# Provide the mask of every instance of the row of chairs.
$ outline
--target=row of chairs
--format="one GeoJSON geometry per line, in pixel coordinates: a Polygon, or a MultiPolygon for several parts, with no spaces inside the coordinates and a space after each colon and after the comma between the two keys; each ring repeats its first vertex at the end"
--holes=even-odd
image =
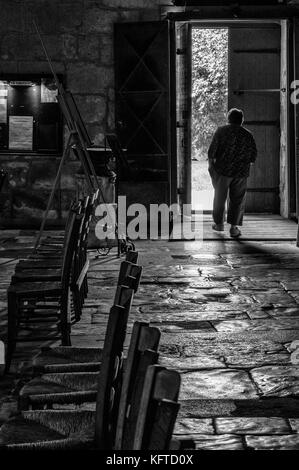
{"type": "Polygon", "coordinates": [[[129,251],[125,260],[121,263],[116,292],[113,304],[109,314],[103,350],[88,347],[84,349],[70,346],[65,346],[42,349],[33,366],[35,377],[22,388],[19,394],[19,414],[3,425],[0,430],[0,447],[28,449],[35,448],[49,449],[92,448],[107,450],[132,450],[151,449],[160,450],[186,448],[193,448],[192,442],[174,441],[172,435],[179,407],[178,399],[180,384],[180,373],[158,365],[160,333],[159,329],[142,322],[134,322],[127,354],[124,358],[128,321],[134,294],[139,286],[142,269],[137,263],[138,253],[129,251]],[[83,406],[78,408],[68,409],[70,404],[83,406]],[[95,404],[95,410],[89,410],[90,403],[95,404]]]}
{"type": "Polygon", "coordinates": [[[8,327],[6,361],[6,373],[10,369],[12,358],[15,351],[17,342],[23,342],[44,341],[60,339],[63,345],[70,345],[71,325],[80,320],[84,301],[88,292],[87,274],[89,265],[87,253],[87,241],[90,223],[97,197],[97,193],[94,194],[72,204],[66,224],[64,236],[48,236],[41,240],[38,247],[27,258],[18,262],[7,292],[8,308],[8,327]]]}

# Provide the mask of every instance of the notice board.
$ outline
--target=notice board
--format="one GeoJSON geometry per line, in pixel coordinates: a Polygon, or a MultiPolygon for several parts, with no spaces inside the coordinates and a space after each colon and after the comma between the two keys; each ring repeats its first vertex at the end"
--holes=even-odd
{"type": "MultiPolygon", "coordinates": [[[[21,152],[60,153],[62,148],[63,122],[61,113],[57,99],[58,90],[52,76],[44,75],[14,75],[0,76],[0,152],[21,152]]],[[[61,81],[63,77],[59,77],[61,81]]]]}

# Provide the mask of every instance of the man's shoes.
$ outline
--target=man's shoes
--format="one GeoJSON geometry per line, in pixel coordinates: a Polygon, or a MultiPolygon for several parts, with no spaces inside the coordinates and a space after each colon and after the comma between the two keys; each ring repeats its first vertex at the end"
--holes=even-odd
{"type": "Polygon", "coordinates": [[[230,230],[230,236],[234,238],[237,238],[241,236],[241,232],[238,227],[231,227],[230,230]]]}
{"type": "Polygon", "coordinates": [[[212,225],[212,229],[216,231],[224,231],[224,225],[222,224],[217,224],[215,223],[212,225]]]}

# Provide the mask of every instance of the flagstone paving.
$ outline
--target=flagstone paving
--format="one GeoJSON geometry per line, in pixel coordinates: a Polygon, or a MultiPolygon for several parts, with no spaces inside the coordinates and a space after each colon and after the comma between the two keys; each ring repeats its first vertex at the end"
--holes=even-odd
{"type": "MultiPolygon", "coordinates": [[[[137,249],[140,253],[139,263],[144,266],[141,286],[134,300],[128,331],[130,333],[134,320],[147,321],[161,329],[160,363],[180,371],[182,383],[180,396],[181,408],[175,430],[176,435],[188,435],[195,440],[197,449],[217,450],[274,449],[299,449],[299,366],[296,362],[296,339],[299,347],[299,250],[292,241],[235,241],[214,239],[205,241],[202,246],[196,242],[169,242],[165,241],[137,242],[137,249]]],[[[103,346],[109,309],[113,298],[118,273],[119,261],[113,252],[109,256],[96,258],[96,251],[90,251],[89,294],[81,321],[73,327],[72,344],[83,346],[103,346]]],[[[0,237],[0,337],[5,340],[6,328],[6,290],[17,259],[27,254],[34,241],[34,232],[3,231],[0,237]]],[[[0,424],[16,411],[16,397],[12,390],[18,386],[18,379],[26,380],[33,356],[41,345],[29,343],[18,347],[13,363],[12,374],[2,378],[0,386],[0,424]]]]}

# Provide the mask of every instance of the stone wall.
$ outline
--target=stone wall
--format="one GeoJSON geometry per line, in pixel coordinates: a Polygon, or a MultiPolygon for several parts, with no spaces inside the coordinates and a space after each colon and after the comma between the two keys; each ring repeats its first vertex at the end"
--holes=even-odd
{"type": "MultiPolygon", "coordinates": [[[[73,92],[91,137],[96,145],[102,145],[105,133],[114,130],[114,78],[113,55],[113,24],[117,22],[160,20],[160,5],[168,2],[157,0],[0,0],[0,74],[11,73],[23,74],[40,73],[49,73],[49,67],[33,26],[32,19],[36,19],[57,73],[63,74],[67,88],[73,92]]],[[[13,223],[22,225],[30,219],[40,219],[57,167],[59,157],[7,155],[1,154],[0,156],[0,166],[8,170],[9,176],[0,200],[0,219],[8,224],[13,223]]],[[[75,173],[78,166],[74,161],[67,165],[52,217],[58,219],[62,215],[75,188],[75,173]]]]}

